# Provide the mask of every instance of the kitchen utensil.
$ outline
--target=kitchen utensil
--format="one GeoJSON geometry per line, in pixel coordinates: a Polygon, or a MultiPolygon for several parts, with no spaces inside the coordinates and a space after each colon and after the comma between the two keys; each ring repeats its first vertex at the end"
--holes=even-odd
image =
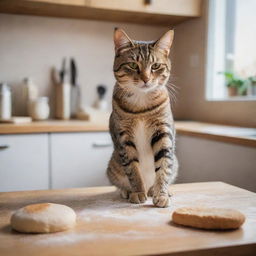
{"type": "Polygon", "coordinates": [[[67,76],[67,72],[68,74],[66,64],[66,58],[63,58],[61,71],[60,72],[60,82],[63,83],[64,83],[65,80],[66,82],[67,76]]]}
{"type": "Polygon", "coordinates": [[[70,82],[72,86],[71,89],[71,116],[73,117],[77,117],[78,115],[80,104],[80,87],[77,83],[77,77],[78,73],[77,70],[77,66],[74,58],[71,58],[70,63],[70,82]]]}
{"type": "Polygon", "coordinates": [[[62,62],[62,68],[60,72],[60,83],[55,84],[55,98],[56,96],[55,114],[56,118],[65,120],[70,119],[71,111],[71,86],[68,79],[69,75],[69,70],[67,70],[66,65],[66,59],[64,58],[62,62]]]}
{"type": "Polygon", "coordinates": [[[70,64],[71,74],[71,78],[70,82],[72,86],[76,86],[77,85],[76,83],[77,73],[77,69],[76,64],[74,58],[71,58],[70,64]]]}

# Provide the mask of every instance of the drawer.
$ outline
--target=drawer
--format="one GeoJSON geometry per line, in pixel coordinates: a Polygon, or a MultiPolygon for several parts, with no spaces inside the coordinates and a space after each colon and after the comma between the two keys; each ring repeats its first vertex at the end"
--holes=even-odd
{"type": "Polygon", "coordinates": [[[113,150],[112,142],[109,133],[105,132],[88,132],[86,133],[54,133],[50,135],[51,147],[51,166],[52,188],[62,188],[81,187],[96,186],[109,185],[109,183],[106,174],[107,165],[113,150]]]}
{"type": "Polygon", "coordinates": [[[30,190],[48,189],[49,179],[49,174],[48,169],[49,165],[48,148],[48,134],[36,134],[30,135],[0,135],[0,191],[30,190]]]}

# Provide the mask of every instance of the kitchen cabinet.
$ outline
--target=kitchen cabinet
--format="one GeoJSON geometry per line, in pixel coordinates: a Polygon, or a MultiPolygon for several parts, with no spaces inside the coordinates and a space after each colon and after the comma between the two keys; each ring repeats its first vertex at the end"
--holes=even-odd
{"type": "Polygon", "coordinates": [[[93,186],[110,185],[106,176],[106,169],[113,150],[112,142],[108,132],[83,132],[81,133],[57,133],[6,135],[0,135],[0,192],[6,191],[29,190],[36,190],[54,188],[82,187],[93,186]]]}
{"type": "Polygon", "coordinates": [[[54,133],[50,134],[51,150],[51,187],[54,189],[61,188],[82,187],[93,186],[110,185],[106,176],[106,171],[107,165],[112,153],[113,148],[110,136],[108,132],[88,132],[86,133],[54,133]]]}
{"type": "Polygon", "coordinates": [[[256,162],[256,148],[240,145],[236,145],[223,142],[210,140],[205,138],[201,138],[184,135],[178,135],[176,145],[177,151],[177,155],[179,162],[179,172],[177,182],[178,183],[214,181],[223,181],[243,188],[251,191],[256,192],[256,184],[255,186],[256,174],[255,170],[256,162]]]}
{"type": "Polygon", "coordinates": [[[201,13],[201,0],[153,0],[149,1],[143,0],[113,0],[109,1],[103,0],[0,0],[0,12],[5,13],[26,14],[44,16],[86,19],[103,20],[118,22],[125,22],[140,23],[162,25],[173,25],[194,17],[199,17],[201,13]]]}
{"type": "Polygon", "coordinates": [[[25,135],[0,135],[0,192],[6,191],[25,190],[44,189],[48,189],[49,179],[49,173],[48,136],[47,134],[27,134],[25,135]]]}

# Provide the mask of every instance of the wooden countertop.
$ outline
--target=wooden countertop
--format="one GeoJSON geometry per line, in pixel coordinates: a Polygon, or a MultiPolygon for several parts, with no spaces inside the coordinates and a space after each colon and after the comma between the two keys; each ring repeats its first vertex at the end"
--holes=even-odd
{"type": "MultiPolygon", "coordinates": [[[[177,121],[175,122],[177,133],[183,135],[199,137],[207,139],[220,141],[254,147],[256,147],[256,129],[252,128],[244,128],[231,126],[227,126],[208,123],[189,121],[177,121]]],[[[71,120],[67,121],[54,120],[50,120],[42,122],[35,122],[24,124],[0,124],[0,134],[15,134],[38,133],[47,133],[70,132],[97,132],[108,131],[108,118],[104,117],[102,120],[88,121],[71,120]]]]}
{"type": "Polygon", "coordinates": [[[15,134],[38,133],[42,133],[75,132],[85,132],[96,131],[94,132],[103,131],[108,131],[108,121],[104,119],[103,121],[98,120],[96,121],[92,121],[70,120],[55,120],[39,121],[35,121],[30,123],[18,124],[14,124],[4,123],[0,124],[0,134],[15,134]]]}
{"type": "Polygon", "coordinates": [[[152,206],[152,198],[148,199],[145,204],[139,205],[130,204],[125,200],[121,199],[113,187],[82,188],[59,190],[12,192],[0,192],[0,255],[11,256],[26,256],[35,255],[39,256],[92,255],[157,255],[161,254],[176,255],[254,255],[256,248],[256,194],[221,182],[207,182],[203,183],[177,184],[169,187],[173,194],[170,208],[156,208],[152,206]],[[73,230],[50,234],[42,234],[38,235],[18,233],[10,229],[9,222],[12,212],[25,205],[40,202],[51,202],[65,204],[73,208],[78,215],[77,225],[73,230]],[[175,225],[170,222],[172,211],[178,207],[197,205],[211,207],[218,207],[233,208],[239,210],[246,215],[246,221],[240,229],[232,231],[207,231],[183,227],[175,225]]]}
{"type": "Polygon", "coordinates": [[[178,134],[198,137],[218,141],[230,143],[252,147],[256,147],[256,128],[247,128],[232,126],[207,123],[191,121],[176,121],[175,123],[176,129],[178,134]]]}

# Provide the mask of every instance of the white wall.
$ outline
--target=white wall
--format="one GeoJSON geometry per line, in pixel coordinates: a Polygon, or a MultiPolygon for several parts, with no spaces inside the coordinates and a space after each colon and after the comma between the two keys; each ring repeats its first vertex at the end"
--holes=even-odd
{"type": "Polygon", "coordinates": [[[62,58],[65,56],[69,57],[73,56],[77,60],[79,71],[79,82],[82,87],[83,100],[86,105],[90,104],[94,101],[96,94],[95,88],[97,84],[102,83],[107,85],[109,89],[108,98],[110,102],[112,88],[114,84],[114,79],[112,73],[112,64],[114,55],[112,38],[114,27],[121,27],[125,29],[132,38],[139,40],[152,40],[156,39],[169,28],[165,27],[153,26],[95,21],[42,17],[26,16],[18,15],[0,14],[0,81],[6,81],[12,85],[15,96],[15,114],[20,115],[24,113],[24,105],[22,102],[20,83],[25,76],[32,76],[39,87],[41,95],[52,96],[52,86],[50,78],[50,70],[52,66],[60,67],[62,58]]]}
{"type": "Polygon", "coordinates": [[[175,116],[180,119],[186,119],[198,121],[226,124],[241,126],[256,127],[256,101],[210,101],[206,100],[206,62],[207,58],[206,54],[207,44],[207,1],[202,1],[203,5],[203,12],[202,17],[186,21],[176,26],[175,31],[173,67],[173,73],[175,77],[174,83],[178,86],[177,103],[175,106],[175,116]],[[196,58],[196,65],[191,65],[191,58],[196,58]]]}
{"type": "Polygon", "coordinates": [[[177,155],[180,165],[177,183],[208,181],[222,181],[256,192],[256,148],[248,147],[232,144],[214,141],[188,136],[181,135],[177,137],[177,155]]]}

